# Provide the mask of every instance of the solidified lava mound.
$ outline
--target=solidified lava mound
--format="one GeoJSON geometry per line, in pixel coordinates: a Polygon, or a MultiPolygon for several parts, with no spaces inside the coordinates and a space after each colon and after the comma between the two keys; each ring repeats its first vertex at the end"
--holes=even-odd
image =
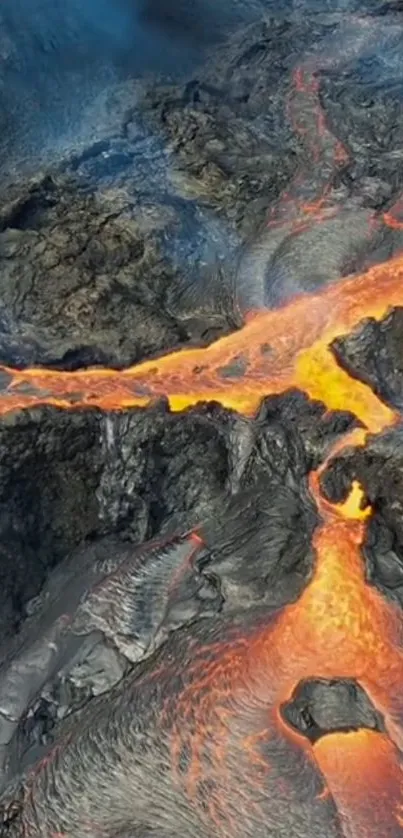
{"type": "Polygon", "coordinates": [[[73,150],[30,180],[3,183],[0,215],[0,582],[0,835],[12,838],[177,838],[283,838],[396,838],[403,835],[403,343],[403,69],[403,16],[400,2],[331,4],[298,0],[291,4],[255,3],[255,21],[237,26],[186,79],[126,77],[104,94],[102,139],[73,150]]]}

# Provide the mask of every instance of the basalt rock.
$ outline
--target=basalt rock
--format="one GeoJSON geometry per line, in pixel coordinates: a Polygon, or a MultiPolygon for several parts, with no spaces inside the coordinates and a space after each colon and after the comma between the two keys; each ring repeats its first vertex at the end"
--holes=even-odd
{"type": "Polygon", "coordinates": [[[285,481],[297,488],[312,463],[312,452],[325,452],[331,443],[351,425],[352,419],[342,414],[326,417],[322,405],[313,406],[297,394],[292,397],[269,399],[256,420],[247,420],[213,405],[194,409],[183,415],[171,413],[163,404],[153,410],[117,413],[105,415],[96,410],[65,411],[46,407],[3,416],[0,425],[1,477],[0,483],[2,548],[4,557],[2,564],[1,624],[3,636],[13,631],[20,621],[28,601],[36,596],[48,572],[81,542],[114,533],[134,544],[161,534],[167,536],[189,528],[215,513],[219,528],[224,503],[242,488],[252,488],[263,475],[272,493],[285,481]]]}
{"type": "Polygon", "coordinates": [[[362,689],[355,682],[339,680],[341,681],[308,681],[299,685],[290,701],[284,704],[282,711],[287,722],[314,743],[321,737],[331,732],[338,732],[368,728],[382,731],[384,727],[382,719],[372,706],[362,689]]]}
{"type": "MultiPolygon", "coordinates": [[[[27,160],[16,168],[9,141],[18,135],[25,98],[11,109],[11,82],[19,89],[38,52],[40,84],[58,58],[64,75],[51,89],[61,91],[93,25],[83,27],[82,16],[53,3],[49,20],[17,33],[15,9],[3,8],[0,56],[7,83],[0,98],[10,108],[10,133],[1,143],[10,155],[0,211],[0,545],[0,834],[13,838],[68,835],[72,838],[121,838],[237,836],[315,838],[402,833],[394,814],[400,799],[398,762],[403,748],[400,631],[403,600],[402,431],[395,413],[356,447],[342,448],[350,432],[364,430],[354,413],[311,400],[297,385],[281,393],[270,378],[270,333],[258,347],[269,388],[255,416],[243,415],[213,402],[175,412],[163,398],[142,409],[101,410],[82,407],[83,392],[69,394],[69,409],[46,388],[46,375],[32,394],[46,405],[24,410],[30,377],[16,385],[22,408],[7,414],[11,367],[44,366],[58,370],[111,366],[119,369],[182,347],[206,346],[264,310],[284,307],[294,294],[309,295],[397,254],[402,245],[401,65],[401,3],[315,2],[233,4],[232,12],[201,26],[199,5],[173,4],[171,16],[157,0],[130,7],[123,2],[118,7],[130,12],[129,40],[135,23],[184,47],[187,65],[146,78],[140,52],[131,62],[127,47],[107,51],[96,95],[85,131],[40,154],[38,174],[26,178],[27,160]],[[342,514],[356,480],[373,512],[367,523],[358,504],[342,514]]],[[[331,340],[331,353],[350,379],[342,379],[342,397],[360,380],[397,413],[401,408],[401,308],[331,340]]],[[[94,94],[94,79],[110,37],[106,32],[88,51],[82,100],[94,94]]],[[[252,351],[248,370],[239,357],[221,369],[220,383],[242,387],[254,373],[252,351]]],[[[334,366],[323,351],[311,377],[329,374],[329,388],[339,385],[334,366]]],[[[284,364],[302,360],[292,343],[284,364]]]]}

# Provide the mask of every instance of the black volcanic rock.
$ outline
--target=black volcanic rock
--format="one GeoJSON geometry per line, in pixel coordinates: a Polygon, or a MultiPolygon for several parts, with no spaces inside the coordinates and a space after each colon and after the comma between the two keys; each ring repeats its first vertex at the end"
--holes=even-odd
{"type": "Polygon", "coordinates": [[[373,320],[363,323],[351,335],[335,340],[332,348],[339,362],[349,373],[368,384],[379,396],[382,400],[401,411],[403,404],[403,357],[402,353],[403,337],[403,309],[395,309],[379,323],[373,320]]]}
{"type": "Polygon", "coordinates": [[[36,596],[49,571],[84,540],[112,534],[136,544],[161,533],[167,536],[195,525],[214,514],[218,523],[227,500],[247,487],[252,493],[257,481],[265,479],[271,492],[285,480],[297,490],[312,463],[312,450],[324,452],[352,421],[344,415],[327,417],[322,406],[313,406],[297,396],[270,400],[256,420],[245,420],[215,405],[196,408],[181,414],[171,413],[163,404],[151,410],[125,411],[105,415],[97,410],[65,410],[48,408],[20,411],[0,417],[0,497],[2,505],[0,528],[2,548],[0,610],[2,635],[12,632],[24,614],[27,601],[36,596]]]}
{"type": "Polygon", "coordinates": [[[343,500],[350,489],[352,480],[358,480],[363,488],[366,497],[373,507],[374,513],[367,530],[364,553],[368,580],[386,595],[403,605],[403,503],[403,432],[400,426],[377,436],[370,436],[365,447],[354,450],[347,450],[332,460],[322,478],[322,485],[327,497],[336,502],[343,500]]]}
{"type": "Polygon", "coordinates": [[[49,570],[84,539],[110,532],[119,532],[122,537],[138,542],[159,532],[189,526],[204,515],[210,504],[220,498],[227,476],[227,457],[225,443],[221,441],[219,423],[191,412],[186,418],[166,412],[165,408],[106,417],[96,411],[74,411],[42,408],[5,415],[0,422],[0,457],[1,461],[0,494],[2,511],[0,518],[1,544],[1,634],[12,632],[22,615],[24,604],[37,594],[49,570]]]}
{"type": "Polygon", "coordinates": [[[282,708],[282,713],[286,721],[300,733],[307,737],[313,743],[328,733],[355,730],[362,728],[383,731],[384,727],[383,721],[360,686],[352,681],[339,679],[339,681],[312,680],[299,684],[289,702],[285,703],[282,708]]]}
{"type": "Polygon", "coordinates": [[[1,542],[0,577],[1,582],[0,607],[1,636],[11,635],[21,620],[26,602],[38,593],[50,569],[84,538],[97,528],[98,508],[96,489],[100,479],[102,465],[100,457],[99,430],[95,414],[68,413],[45,409],[6,415],[0,422],[0,456],[1,464],[0,487],[1,508],[0,521],[1,542]]]}
{"type": "MultiPolygon", "coordinates": [[[[0,771],[11,784],[0,804],[0,834],[12,837],[59,833],[115,836],[215,836],[227,796],[235,814],[226,834],[342,838],[341,818],[331,794],[322,796],[324,780],[314,762],[273,728],[260,688],[267,678],[268,697],[288,655],[274,634],[281,624],[291,647],[297,640],[303,667],[305,628],[309,642],[321,628],[302,624],[301,639],[293,636],[292,616],[314,569],[313,530],[320,523],[307,478],[357,420],[347,412],[333,413],[296,390],[265,398],[257,416],[249,419],[212,402],[175,414],[163,401],[145,410],[104,411],[45,407],[2,415],[0,394],[0,771]],[[173,769],[183,781],[194,778],[201,814],[173,782],[173,769]],[[268,625],[272,633],[263,654],[255,639],[268,625]],[[234,784],[230,794],[222,769],[228,756],[234,784]],[[206,774],[189,771],[193,759],[209,767],[206,774]],[[235,707],[230,687],[242,669],[246,680],[238,680],[235,707]],[[34,763],[21,800],[18,787],[34,763]],[[214,745],[219,749],[218,776],[214,775],[214,745]],[[255,800],[268,810],[255,816],[255,800]],[[253,759],[243,762],[253,739],[253,759]],[[205,813],[218,815],[213,828],[205,813]]],[[[0,59],[4,124],[0,219],[0,363],[21,367],[41,365],[66,371],[96,365],[122,367],[179,347],[202,345],[239,327],[246,308],[281,305],[296,292],[309,292],[392,255],[402,244],[402,233],[381,220],[401,191],[403,180],[399,110],[403,82],[396,41],[400,17],[399,3],[332,3],[326,0],[250,3],[252,22],[216,46],[223,34],[213,13],[206,29],[199,8],[148,0],[135,10],[154,38],[168,32],[175,50],[184,47],[176,68],[156,40],[172,71],[145,77],[141,53],[121,46],[114,52],[111,26],[89,44],[81,12],[95,12],[86,2],[71,22],[63,4],[43,5],[35,25],[17,29],[18,6],[1,9],[0,59]],[[331,196],[331,210],[321,225],[267,227],[270,213],[302,177],[304,202],[331,196]],[[304,99],[293,121],[288,104],[293,70],[315,54],[318,97],[304,99]],[[305,146],[304,135],[324,127],[314,106],[322,106],[328,131],[319,154],[305,146]],[[62,97],[59,106],[32,118],[49,91],[62,97]],[[333,136],[344,140],[350,156],[335,166],[333,136]],[[39,91],[35,102],[25,82],[30,71],[39,91]],[[88,45],[88,59],[77,71],[77,59],[88,45]],[[84,122],[76,117],[79,88],[84,122]],[[360,50],[369,30],[371,48],[360,50]]],[[[374,508],[362,554],[368,582],[401,607],[403,603],[403,464],[401,427],[394,427],[359,450],[342,452],[329,466],[322,479],[323,492],[334,502],[343,499],[357,478],[374,508]]],[[[311,741],[332,731],[367,728],[383,736],[381,719],[359,684],[347,680],[325,681],[319,677],[295,686],[287,720],[311,741]]],[[[394,405],[401,408],[401,310],[379,323],[367,323],[332,347],[341,365],[394,405]]],[[[230,16],[244,21],[245,3],[235,3],[230,16]]],[[[226,366],[226,375],[242,377],[242,369],[226,366]]]]}
{"type": "Polygon", "coordinates": [[[72,369],[85,365],[129,366],[151,354],[160,353],[186,340],[186,331],[169,310],[169,294],[177,269],[164,255],[165,240],[175,225],[175,211],[157,204],[136,208],[128,195],[111,192],[95,196],[89,195],[66,179],[44,180],[11,203],[8,212],[3,205],[3,230],[0,234],[0,253],[2,289],[0,355],[4,363],[20,367],[40,364],[72,369]]]}

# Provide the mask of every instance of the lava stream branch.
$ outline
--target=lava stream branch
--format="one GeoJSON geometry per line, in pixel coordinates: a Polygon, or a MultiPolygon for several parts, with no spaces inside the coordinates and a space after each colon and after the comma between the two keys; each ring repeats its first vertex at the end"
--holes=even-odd
{"type": "Polygon", "coordinates": [[[162,398],[167,399],[172,410],[181,411],[199,402],[215,400],[226,407],[247,415],[253,415],[266,395],[282,393],[290,388],[299,388],[312,399],[324,402],[329,410],[351,411],[371,432],[378,432],[396,420],[393,411],[380,401],[368,386],[351,378],[337,363],[330,346],[334,339],[348,334],[366,318],[382,320],[389,310],[403,305],[403,255],[371,268],[365,273],[342,280],[313,295],[296,298],[282,309],[262,312],[250,317],[243,328],[205,348],[180,350],[122,371],[92,369],[71,373],[36,369],[16,370],[2,366],[3,391],[0,396],[0,412],[4,413],[41,404],[55,405],[64,408],[94,406],[108,410],[147,406],[162,398]]]}
{"type": "MultiPolygon", "coordinates": [[[[361,491],[355,485],[346,504],[332,505],[317,497],[317,482],[313,479],[311,487],[319,503],[323,521],[314,534],[315,565],[312,579],[298,600],[285,608],[274,619],[262,616],[256,629],[198,651],[189,667],[189,685],[175,700],[172,758],[174,770],[178,771],[178,760],[183,748],[188,748],[192,756],[185,787],[190,800],[198,802],[197,785],[210,782],[219,790],[224,783],[225,794],[209,799],[209,818],[218,826],[226,818],[235,835],[233,800],[244,806],[232,765],[234,747],[238,749],[243,776],[248,777],[248,790],[245,803],[256,818],[265,817],[257,802],[269,792],[282,800],[282,783],[273,773],[271,760],[280,751],[285,764],[294,766],[313,784],[315,764],[323,777],[325,789],[319,800],[327,808],[330,794],[336,805],[344,835],[348,838],[377,838],[381,835],[399,836],[403,822],[403,776],[402,772],[403,730],[403,620],[401,610],[366,582],[362,551],[366,522],[372,510],[361,508],[361,491]],[[301,734],[295,734],[282,718],[281,709],[291,698],[299,683],[314,679],[351,679],[361,686],[385,721],[386,733],[364,730],[326,734],[312,745],[301,734]]],[[[364,439],[362,432],[355,439],[360,445],[364,439]]],[[[352,444],[353,436],[348,435],[345,444],[352,444]]]]}
{"type": "Polygon", "coordinates": [[[332,134],[327,125],[325,115],[320,103],[320,87],[317,67],[309,65],[299,65],[293,73],[293,82],[286,110],[289,122],[294,132],[300,139],[304,146],[307,159],[306,168],[310,171],[314,170],[316,188],[314,194],[311,187],[312,179],[307,171],[298,171],[289,187],[282,195],[270,214],[268,227],[276,227],[292,224],[293,231],[300,231],[313,222],[317,222],[336,213],[338,208],[332,201],[332,185],[336,171],[344,167],[349,161],[349,154],[340,141],[332,134]]]}
{"type": "MultiPolygon", "coordinates": [[[[291,90],[286,105],[286,114],[290,125],[304,148],[304,162],[302,170],[298,171],[289,187],[282,195],[270,214],[268,227],[280,227],[291,224],[293,231],[299,231],[336,213],[340,208],[334,194],[335,173],[346,166],[350,159],[349,151],[333,133],[321,104],[320,87],[320,74],[329,70],[333,71],[376,49],[381,39],[386,41],[394,35],[395,28],[390,25],[384,29],[369,19],[358,15],[351,15],[340,23],[336,42],[339,46],[335,51],[335,40],[333,36],[322,45],[319,52],[312,52],[293,72],[291,90]]],[[[386,213],[382,219],[388,226],[401,229],[393,213],[386,213]]]]}
{"type": "Polygon", "coordinates": [[[316,560],[313,578],[298,601],[285,608],[273,619],[262,616],[256,629],[225,639],[206,649],[196,649],[188,671],[187,687],[167,703],[175,702],[172,753],[173,768],[180,777],[180,755],[185,748],[192,756],[184,784],[190,800],[199,803],[197,788],[207,783],[218,792],[210,795],[208,819],[215,824],[218,834],[237,834],[234,800],[238,800],[238,811],[248,808],[253,818],[265,817],[259,802],[269,794],[285,802],[286,796],[280,778],[275,774],[276,755],[280,754],[284,764],[306,777],[306,784],[316,784],[318,770],[324,781],[324,793],[318,796],[318,805],[323,805],[325,813],[330,797],[335,801],[345,838],[377,838],[381,835],[399,836],[403,817],[402,733],[403,715],[402,686],[403,682],[402,617],[400,610],[367,583],[361,550],[366,528],[358,491],[354,491],[358,520],[354,520],[353,505],[336,507],[329,511],[314,537],[316,560]],[[304,736],[295,733],[282,718],[281,707],[290,700],[298,684],[311,679],[352,679],[362,687],[385,720],[386,732],[363,730],[326,734],[312,745],[304,736]],[[247,780],[245,799],[233,766],[234,754],[238,754],[240,774],[247,780]],[[227,830],[219,831],[223,820],[229,825],[227,830]]]}
{"type": "Polygon", "coordinates": [[[320,739],[314,747],[315,758],[328,781],[330,791],[337,805],[345,835],[349,838],[396,838],[402,835],[403,823],[403,769],[402,760],[393,744],[384,736],[368,729],[354,732],[330,734],[320,739]]]}

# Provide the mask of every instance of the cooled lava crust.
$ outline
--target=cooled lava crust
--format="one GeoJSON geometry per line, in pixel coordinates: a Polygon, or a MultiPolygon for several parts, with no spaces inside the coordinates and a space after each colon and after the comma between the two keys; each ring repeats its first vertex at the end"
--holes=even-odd
{"type": "MultiPolygon", "coordinates": [[[[1,492],[5,518],[4,641],[0,674],[0,834],[14,838],[175,838],[260,838],[396,838],[403,835],[403,475],[402,434],[403,237],[402,164],[387,168],[398,156],[392,131],[385,160],[369,142],[367,155],[355,155],[355,137],[344,136],[340,101],[349,121],[348,96],[334,93],[346,76],[369,92],[375,86],[403,91],[396,56],[403,43],[403,21],[397,5],[384,4],[375,15],[321,15],[315,20],[322,39],[310,41],[285,84],[284,62],[278,72],[287,97],[283,117],[298,151],[276,199],[267,195],[264,218],[251,236],[247,212],[232,231],[243,241],[229,265],[211,271],[200,284],[190,272],[178,279],[165,312],[150,304],[150,336],[144,326],[135,364],[124,369],[101,366],[102,353],[119,352],[117,307],[113,346],[87,345],[81,355],[99,366],[76,370],[80,352],[56,336],[52,368],[29,366],[30,356],[42,363],[43,344],[21,327],[21,342],[9,343],[13,319],[5,302],[0,404],[1,492]],[[160,345],[151,338],[161,318],[160,345]],[[162,351],[172,329],[172,351],[162,351]],[[42,561],[41,579],[31,567],[42,561]],[[6,352],[22,358],[12,366],[6,352]],[[24,536],[15,534],[24,516],[24,536]]],[[[74,238],[69,211],[64,229],[59,182],[54,175],[4,206],[1,248],[11,278],[28,250],[57,271],[74,238]],[[43,224],[55,203],[59,214],[51,257],[43,224]]],[[[246,68],[237,122],[248,124],[248,74],[300,40],[305,22],[292,16],[257,24],[218,52],[215,72],[230,81],[227,63],[246,68]]],[[[192,119],[195,137],[204,103],[209,122],[216,91],[208,71],[175,96],[165,88],[161,107],[155,90],[148,95],[149,125],[162,114],[166,141],[183,108],[182,131],[192,119]]],[[[127,197],[119,196],[126,226],[111,213],[96,220],[95,230],[116,230],[118,271],[111,285],[126,286],[128,308],[142,308],[129,292],[131,259],[139,273],[157,264],[132,248],[135,225],[128,217],[127,197]],[[119,263],[122,235],[128,248],[119,263]]],[[[213,204],[220,192],[218,174],[186,170],[186,143],[175,149],[191,184],[211,177],[213,204]]],[[[275,116],[271,111],[250,125],[256,143],[275,116]]],[[[225,172],[223,140],[215,139],[216,166],[225,172]]],[[[95,320],[99,300],[110,279],[104,277],[94,291],[95,320]]],[[[230,198],[222,187],[221,206],[230,226],[230,198]]],[[[73,161],[77,171],[105,147],[73,161]]],[[[149,248],[155,216],[142,227],[149,248]]],[[[91,198],[75,197],[81,213],[91,198]]]]}

